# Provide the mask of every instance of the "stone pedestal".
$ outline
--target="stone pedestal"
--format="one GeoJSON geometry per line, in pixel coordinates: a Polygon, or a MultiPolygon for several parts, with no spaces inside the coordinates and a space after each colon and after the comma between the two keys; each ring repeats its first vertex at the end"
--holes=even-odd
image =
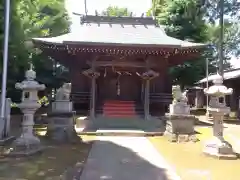
{"type": "Polygon", "coordinates": [[[180,115],[166,114],[167,121],[166,124],[166,129],[164,134],[168,137],[171,142],[180,142],[184,141],[185,142],[192,141],[196,141],[195,133],[194,130],[194,126],[196,119],[193,115],[180,115]]]}
{"type": "Polygon", "coordinates": [[[59,113],[61,112],[55,113],[57,112],[53,112],[48,114],[48,123],[47,132],[46,136],[52,140],[56,142],[64,143],[69,142],[74,142],[78,140],[80,140],[80,138],[78,137],[74,127],[75,123],[74,117],[75,113],[73,112],[67,112],[59,113]]]}
{"type": "Polygon", "coordinates": [[[187,103],[183,102],[175,102],[177,103],[170,104],[170,114],[177,115],[189,115],[190,113],[190,107],[187,103]]]}
{"type": "Polygon", "coordinates": [[[72,112],[72,109],[73,105],[71,101],[65,100],[57,100],[54,102],[52,102],[52,112],[72,112]]]}
{"type": "Polygon", "coordinates": [[[52,108],[52,112],[48,113],[48,121],[47,132],[46,136],[52,140],[56,142],[62,143],[73,142],[80,140],[75,130],[75,113],[72,109],[72,102],[66,100],[62,101],[57,100],[57,101],[53,103],[52,108]]]}

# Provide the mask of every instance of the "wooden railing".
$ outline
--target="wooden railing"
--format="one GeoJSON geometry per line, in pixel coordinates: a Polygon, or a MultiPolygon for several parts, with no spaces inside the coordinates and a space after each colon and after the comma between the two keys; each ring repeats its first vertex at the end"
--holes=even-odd
{"type": "MultiPolygon", "coordinates": [[[[168,93],[150,93],[149,99],[150,97],[150,103],[157,103],[170,104],[172,101],[172,94],[168,93]]],[[[90,98],[91,98],[90,92],[75,92],[71,93],[71,100],[75,102],[76,103],[88,103],[90,102],[90,98]]]]}
{"type": "Polygon", "coordinates": [[[158,103],[169,104],[171,103],[173,98],[172,99],[172,94],[168,93],[150,93],[150,98],[149,96],[150,100],[150,103],[158,103]]]}
{"type": "Polygon", "coordinates": [[[91,95],[90,97],[90,92],[72,92],[71,95],[71,100],[75,102],[76,103],[89,103],[90,101],[91,95]]]}

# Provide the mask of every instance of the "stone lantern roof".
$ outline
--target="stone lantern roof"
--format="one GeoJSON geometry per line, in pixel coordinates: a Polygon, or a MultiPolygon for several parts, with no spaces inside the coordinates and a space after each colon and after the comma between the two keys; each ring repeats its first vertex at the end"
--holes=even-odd
{"type": "Polygon", "coordinates": [[[213,80],[214,85],[204,89],[205,94],[216,96],[223,96],[232,94],[233,90],[232,88],[227,88],[227,87],[223,85],[223,77],[221,75],[217,74],[213,80]]]}

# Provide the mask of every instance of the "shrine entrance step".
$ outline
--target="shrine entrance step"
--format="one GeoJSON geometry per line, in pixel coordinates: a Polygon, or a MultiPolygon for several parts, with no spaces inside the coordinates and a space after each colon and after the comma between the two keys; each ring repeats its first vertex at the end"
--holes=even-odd
{"type": "Polygon", "coordinates": [[[132,130],[148,132],[148,131],[153,132],[164,132],[165,128],[164,118],[158,117],[152,117],[148,120],[147,121],[143,118],[139,117],[129,118],[105,117],[101,115],[99,115],[93,120],[94,119],[77,120],[78,128],[83,130],[85,132],[91,132],[99,130],[132,130]]]}
{"type": "Polygon", "coordinates": [[[137,116],[136,109],[136,105],[134,101],[129,101],[111,100],[107,100],[109,101],[105,101],[103,105],[103,116],[106,117],[135,117],[137,116]]]}

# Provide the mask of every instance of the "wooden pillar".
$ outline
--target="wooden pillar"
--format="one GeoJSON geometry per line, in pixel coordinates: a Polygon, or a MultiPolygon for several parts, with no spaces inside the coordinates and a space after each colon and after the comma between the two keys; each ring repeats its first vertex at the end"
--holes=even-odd
{"type": "Polygon", "coordinates": [[[93,60],[92,67],[91,66],[93,73],[91,80],[91,91],[90,106],[90,116],[92,120],[95,119],[95,110],[96,94],[96,76],[94,75],[95,69],[95,65],[93,60]]]}
{"type": "Polygon", "coordinates": [[[92,77],[91,82],[91,92],[90,107],[90,115],[91,119],[95,119],[95,102],[96,96],[94,95],[96,95],[95,91],[96,93],[96,87],[95,82],[96,84],[96,78],[94,77],[92,77]]]}
{"type": "Polygon", "coordinates": [[[91,77],[91,89],[90,96],[91,94],[90,101],[90,118],[93,119],[95,118],[95,110],[96,94],[96,80],[100,75],[100,73],[98,72],[96,72],[95,65],[95,61],[96,60],[92,61],[91,69],[89,69],[83,72],[83,74],[89,77],[90,79],[91,77]]]}
{"type": "Polygon", "coordinates": [[[145,120],[148,120],[149,118],[149,97],[150,83],[150,79],[146,79],[145,82],[145,86],[144,101],[144,108],[145,120]]]}
{"type": "Polygon", "coordinates": [[[152,57],[148,57],[146,60],[146,72],[144,72],[141,76],[145,83],[144,94],[144,110],[145,120],[148,120],[150,115],[150,81],[159,75],[159,74],[154,71],[150,69],[149,63],[152,62],[154,62],[154,59],[152,57]]]}

